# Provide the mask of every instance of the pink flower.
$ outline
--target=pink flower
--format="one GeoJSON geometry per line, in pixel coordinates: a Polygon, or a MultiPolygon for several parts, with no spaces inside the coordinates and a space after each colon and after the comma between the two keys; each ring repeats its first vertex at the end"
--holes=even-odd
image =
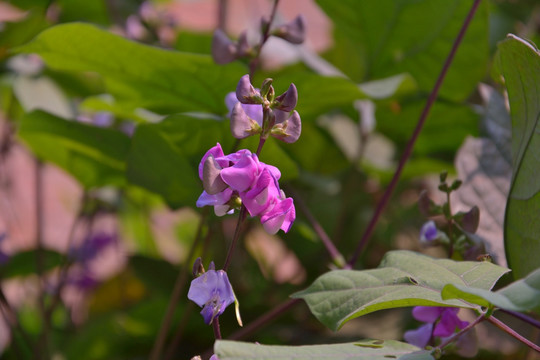
{"type": "Polygon", "coordinates": [[[260,216],[263,226],[269,233],[274,234],[281,229],[287,233],[295,219],[295,210],[292,198],[287,198],[279,186],[280,171],[276,167],[260,162],[256,154],[244,149],[225,156],[219,143],[207,151],[199,165],[199,176],[203,183],[204,190],[195,204],[199,207],[208,206],[214,206],[214,211],[218,216],[222,216],[239,208],[243,204],[251,216],[260,216]]]}

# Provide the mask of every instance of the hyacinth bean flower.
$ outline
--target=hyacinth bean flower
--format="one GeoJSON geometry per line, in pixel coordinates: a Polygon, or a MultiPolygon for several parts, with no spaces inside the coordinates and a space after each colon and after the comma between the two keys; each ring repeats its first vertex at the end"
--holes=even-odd
{"type": "Polygon", "coordinates": [[[235,302],[235,296],[227,275],[225,271],[211,269],[194,279],[191,283],[188,294],[188,298],[202,308],[201,315],[203,316],[205,324],[210,325],[214,319],[221,315],[229,305],[235,302]]]}
{"type": "Polygon", "coordinates": [[[420,243],[426,245],[432,244],[439,236],[439,232],[436,226],[434,221],[430,220],[425,223],[421,228],[420,233],[420,243]]]}
{"type": "Polygon", "coordinates": [[[455,333],[456,329],[460,330],[464,328],[469,324],[465,321],[461,321],[457,315],[459,309],[450,307],[438,307],[418,306],[413,308],[412,315],[416,320],[427,323],[414,330],[406,331],[403,338],[409,343],[422,348],[429,344],[432,337],[437,337],[442,338],[450,336],[455,333]]]}
{"type": "MultiPolygon", "coordinates": [[[[301,133],[301,122],[300,115],[293,109],[296,107],[298,99],[298,93],[294,84],[290,84],[288,90],[282,94],[276,97],[270,96],[270,99],[266,99],[269,95],[263,96],[260,90],[256,89],[251,83],[249,75],[244,75],[239,81],[237,86],[236,93],[229,93],[224,100],[229,110],[230,123],[233,136],[238,139],[262,133],[264,137],[270,135],[283,141],[289,143],[297,141],[301,133]],[[266,106],[269,114],[269,120],[270,124],[263,124],[263,106],[266,106]],[[268,133],[264,132],[267,127],[268,133]]],[[[268,93],[273,95],[273,90],[268,79],[265,84],[269,87],[268,93]]]]}
{"type": "Polygon", "coordinates": [[[281,176],[280,170],[273,166],[260,162],[256,154],[244,149],[225,156],[219,143],[207,151],[199,165],[199,176],[203,183],[204,190],[197,201],[197,207],[214,206],[214,211],[217,216],[222,216],[239,208],[243,204],[251,216],[259,216],[262,224],[267,232],[274,234],[281,230],[288,232],[296,217],[293,199],[287,198],[279,186],[278,180],[281,176]]]}

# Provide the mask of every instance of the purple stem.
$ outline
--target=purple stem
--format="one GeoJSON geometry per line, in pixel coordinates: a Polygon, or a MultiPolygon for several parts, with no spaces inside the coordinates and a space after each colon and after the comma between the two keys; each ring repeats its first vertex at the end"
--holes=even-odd
{"type": "Polygon", "coordinates": [[[274,0],[272,11],[269,20],[268,25],[263,34],[255,56],[249,63],[250,74],[250,78],[253,78],[255,72],[257,68],[259,63],[261,50],[268,39],[270,34],[270,29],[274,19],[279,1],[280,0],[274,0]]]}
{"type": "Polygon", "coordinates": [[[497,319],[492,316],[491,316],[487,318],[487,320],[499,328],[515,338],[528,346],[534,350],[540,353],[540,346],[537,345],[533,343],[532,342],[521,335],[501,321],[497,319]]]}
{"type": "Polygon", "coordinates": [[[189,262],[193,256],[196,248],[201,238],[203,228],[208,216],[208,209],[204,208],[200,219],[195,238],[192,244],[188,255],[183,265],[180,269],[169,301],[167,309],[162,321],[160,329],[150,356],[150,360],[157,360],[160,358],[163,347],[165,343],[166,337],[171,325],[176,307],[183,291],[184,286],[187,280],[189,262]]]}
{"type": "Polygon", "coordinates": [[[219,319],[219,317],[217,317],[212,321],[212,325],[214,333],[215,339],[218,340],[222,339],[220,328],[219,319]]]}
{"type": "Polygon", "coordinates": [[[439,346],[440,349],[443,349],[450,344],[459,338],[463,334],[471,329],[479,323],[486,319],[485,314],[482,314],[476,318],[473,322],[468,324],[467,326],[448,338],[442,343],[439,346]]]}
{"type": "Polygon", "coordinates": [[[246,206],[242,205],[239,216],[232,242],[231,242],[223,268],[224,271],[228,271],[227,270],[230,264],[232,256],[232,254],[240,236],[241,231],[243,223],[246,217],[247,213],[246,206]]]}
{"type": "Polygon", "coordinates": [[[524,314],[514,311],[502,309],[499,309],[499,311],[506,313],[519,319],[539,329],[540,329],[540,321],[537,320],[524,314]]]}
{"type": "Polygon", "coordinates": [[[378,204],[372,217],[353,255],[346,266],[351,269],[357,261],[359,257],[371,236],[378,221],[394,190],[399,180],[404,167],[406,163],[411,155],[413,148],[433,105],[437,97],[441,86],[449,68],[454,58],[458,48],[475,13],[481,0],[475,0],[454,42],[450,52],[431,92],[412,135],[408,142],[400,160],[395,173],[383,196],[378,204]]]}

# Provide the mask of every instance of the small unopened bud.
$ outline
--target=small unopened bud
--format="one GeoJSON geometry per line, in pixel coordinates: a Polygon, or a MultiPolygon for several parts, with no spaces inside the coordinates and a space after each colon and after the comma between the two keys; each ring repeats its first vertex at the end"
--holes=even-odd
{"type": "Polygon", "coordinates": [[[276,117],[276,122],[271,131],[271,135],[276,138],[281,140],[287,143],[293,143],[297,141],[301,134],[301,120],[299,115],[297,111],[293,111],[293,112],[289,117],[289,113],[280,111],[275,111],[276,117]]]}
{"type": "Polygon", "coordinates": [[[283,111],[288,112],[292,111],[296,107],[298,99],[298,93],[295,85],[292,82],[287,91],[275,98],[275,108],[283,111]]]}
{"type": "Polygon", "coordinates": [[[238,56],[237,49],[237,45],[227,37],[227,35],[220,29],[216,29],[213,35],[212,44],[212,56],[214,60],[217,64],[226,64],[231,62],[235,60],[238,56]]]}
{"type": "Polygon", "coordinates": [[[220,175],[221,168],[212,155],[209,155],[203,165],[203,187],[206,192],[210,195],[214,195],[219,193],[226,189],[228,186],[222,179],[220,175]]]}
{"type": "Polygon", "coordinates": [[[440,173],[440,182],[443,183],[446,181],[448,173],[447,171],[444,171],[440,173]]]}
{"type": "Polygon", "coordinates": [[[270,22],[268,17],[264,16],[261,19],[260,25],[260,29],[261,33],[262,34],[266,33],[267,30],[270,25],[270,22]]]}
{"type": "Polygon", "coordinates": [[[478,207],[474,205],[468,212],[464,214],[461,223],[462,229],[470,233],[475,233],[478,227],[479,223],[480,212],[478,207]]]}
{"type": "Polygon", "coordinates": [[[267,98],[267,96],[272,86],[273,79],[269,78],[268,78],[264,80],[261,86],[261,92],[260,90],[261,95],[263,98],[267,98]]]}
{"type": "Polygon", "coordinates": [[[193,265],[193,268],[192,273],[194,277],[197,277],[201,275],[206,272],[205,271],[204,266],[203,266],[201,257],[198,257],[195,261],[193,265]]]}
{"type": "Polygon", "coordinates": [[[240,35],[238,39],[237,48],[237,55],[240,56],[245,56],[249,55],[250,51],[250,47],[247,38],[247,32],[243,31],[240,35]]]}
{"type": "Polygon", "coordinates": [[[249,117],[242,106],[241,102],[237,102],[232,110],[230,122],[231,131],[234,137],[238,139],[241,139],[260,133],[262,130],[259,124],[253,119],[249,117]]]}
{"type": "Polygon", "coordinates": [[[242,76],[238,83],[236,90],[236,94],[238,101],[244,104],[261,104],[262,100],[261,95],[255,89],[250,82],[250,78],[248,74],[242,76]]]}
{"type": "Polygon", "coordinates": [[[420,231],[420,243],[427,246],[428,245],[432,245],[439,236],[439,232],[436,226],[434,221],[430,220],[423,225],[420,231]]]}
{"type": "Polygon", "coordinates": [[[458,180],[453,181],[450,187],[451,190],[456,190],[462,185],[462,181],[458,179],[458,180]]]}
{"type": "Polygon", "coordinates": [[[304,42],[305,38],[305,20],[303,15],[299,15],[290,22],[279,27],[272,31],[272,34],[281,38],[291,43],[296,44],[300,44],[304,42]]]}

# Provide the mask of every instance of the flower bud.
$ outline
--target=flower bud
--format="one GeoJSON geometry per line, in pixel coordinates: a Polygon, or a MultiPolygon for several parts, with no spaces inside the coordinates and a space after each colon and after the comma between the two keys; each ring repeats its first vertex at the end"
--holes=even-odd
{"type": "Polygon", "coordinates": [[[430,220],[423,225],[420,231],[420,243],[424,244],[425,245],[430,245],[434,243],[437,239],[439,236],[439,232],[436,226],[434,221],[430,220]]]}
{"type": "Polygon", "coordinates": [[[237,58],[237,47],[235,43],[229,39],[225,33],[220,29],[216,29],[213,35],[212,44],[212,57],[216,63],[221,65],[229,63],[233,61],[237,58]]]}
{"type": "Polygon", "coordinates": [[[466,213],[463,216],[461,224],[463,229],[464,230],[470,233],[475,233],[478,227],[479,223],[479,218],[480,214],[478,206],[474,206],[466,213]]]}
{"type": "Polygon", "coordinates": [[[202,258],[200,257],[198,257],[195,261],[193,265],[192,274],[195,278],[199,276],[204,273],[206,272],[202,263],[202,258]]]}
{"type": "Polygon", "coordinates": [[[293,44],[300,44],[304,42],[305,38],[305,20],[302,14],[298,16],[290,22],[279,27],[273,30],[272,34],[281,38],[293,44]]]}
{"type": "Polygon", "coordinates": [[[226,183],[222,179],[220,175],[221,168],[212,155],[209,155],[205,161],[203,168],[203,188],[208,194],[213,195],[220,193],[228,187],[226,183]]]}
{"type": "Polygon", "coordinates": [[[255,120],[248,116],[240,102],[237,102],[232,111],[231,116],[230,123],[231,131],[234,137],[238,139],[244,138],[260,133],[262,130],[259,124],[255,120]]]}
{"type": "Polygon", "coordinates": [[[298,99],[298,93],[295,85],[292,82],[287,91],[276,98],[274,103],[276,108],[283,111],[288,112],[292,111],[296,107],[298,99]]]}
{"type": "Polygon", "coordinates": [[[279,111],[275,111],[276,117],[276,123],[273,127],[271,131],[271,135],[287,143],[293,143],[297,141],[301,134],[301,120],[299,115],[297,111],[293,111],[293,113],[287,118],[289,114],[285,112],[279,111]]]}
{"type": "Polygon", "coordinates": [[[272,85],[273,79],[269,78],[267,78],[262,82],[260,93],[263,98],[268,98],[267,96],[269,93],[272,87],[272,85]]]}
{"type": "Polygon", "coordinates": [[[250,81],[250,77],[247,73],[246,75],[242,76],[238,83],[236,90],[236,94],[238,101],[244,104],[262,104],[262,99],[260,93],[253,87],[250,81]]]}
{"type": "Polygon", "coordinates": [[[240,56],[245,56],[249,55],[251,49],[248,43],[247,36],[247,32],[243,31],[240,35],[238,39],[237,48],[237,55],[240,56]]]}

